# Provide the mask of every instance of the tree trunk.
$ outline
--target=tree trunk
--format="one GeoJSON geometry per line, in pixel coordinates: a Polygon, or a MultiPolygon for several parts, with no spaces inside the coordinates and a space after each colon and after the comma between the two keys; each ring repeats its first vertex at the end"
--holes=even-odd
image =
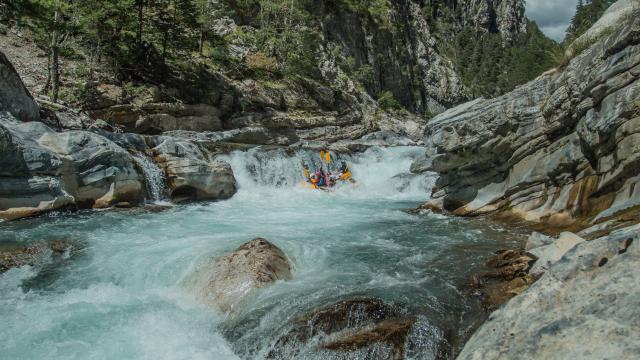
{"type": "Polygon", "coordinates": [[[167,48],[169,35],[169,31],[170,30],[166,29],[163,34],[162,49],[162,59],[163,63],[166,63],[166,58],[167,48]]]}
{"type": "Polygon", "coordinates": [[[207,18],[208,6],[209,2],[205,0],[202,4],[201,13],[200,23],[198,49],[199,47],[199,55],[201,56],[203,55],[203,51],[205,36],[205,27],[208,17],[207,18]]]}
{"type": "Polygon", "coordinates": [[[54,30],[52,31],[50,49],[51,55],[51,59],[50,74],[52,85],[52,100],[55,104],[58,102],[60,83],[59,55],[59,36],[60,38],[59,30],[57,27],[60,20],[60,13],[56,10],[54,13],[54,30]]]}
{"type": "Polygon", "coordinates": [[[290,4],[289,13],[288,19],[285,14],[284,25],[284,35],[283,37],[285,41],[284,52],[284,61],[285,65],[288,65],[290,45],[291,47],[289,36],[291,30],[293,19],[293,11],[295,3],[295,0],[291,0],[290,4]]]}
{"type": "Polygon", "coordinates": [[[51,86],[51,73],[52,75],[51,66],[51,55],[50,50],[47,54],[47,76],[44,87],[42,88],[41,93],[45,95],[47,94],[51,86]]]}
{"type": "Polygon", "coordinates": [[[138,19],[137,40],[137,46],[140,47],[142,46],[143,23],[144,19],[144,0],[139,0],[137,1],[138,9],[138,19]]]}

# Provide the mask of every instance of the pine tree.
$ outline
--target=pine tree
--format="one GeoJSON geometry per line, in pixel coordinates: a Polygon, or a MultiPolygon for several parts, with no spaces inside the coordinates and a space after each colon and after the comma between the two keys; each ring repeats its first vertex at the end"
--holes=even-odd
{"type": "Polygon", "coordinates": [[[55,104],[59,99],[61,70],[60,63],[60,50],[73,28],[73,22],[71,18],[73,1],[67,0],[35,0],[30,3],[32,14],[32,26],[37,35],[41,46],[46,49],[48,57],[48,69],[47,80],[43,89],[44,92],[51,90],[52,100],[55,104]]]}
{"type": "Polygon", "coordinates": [[[580,0],[576,7],[576,11],[567,30],[567,34],[564,43],[565,47],[569,45],[587,31],[592,26],[597,22],[604,13],[616,0],[593,0],[585,2],[580,0]]]}

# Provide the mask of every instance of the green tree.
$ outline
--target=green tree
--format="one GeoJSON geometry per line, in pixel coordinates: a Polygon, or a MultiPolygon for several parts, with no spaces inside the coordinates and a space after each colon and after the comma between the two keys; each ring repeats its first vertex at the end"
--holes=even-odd
{"type": "Polygon", "coordinates": [[[71,33],[74,29],[73,8],[74,4],[72,0],[34,0],[29,3],[32,16],[32,27],[41,46],[46,49],[48,57],[48,71],[47,80],[43,89],[45,92],[51,90],[53,102],[58,102],[60,89],[60,77],[61,73],[60,62],[60,54],[61,48],[71,33]]]}
{"type": "Polygon", "coordinates": [[[586,1],[580,0],[576,7],[576,11],[568,28],[566,37],[564,41],[565,46],[569,45],[587,31],[591,26],[597,22],[604,13],[616,0],[596,0],[586,1]]]}

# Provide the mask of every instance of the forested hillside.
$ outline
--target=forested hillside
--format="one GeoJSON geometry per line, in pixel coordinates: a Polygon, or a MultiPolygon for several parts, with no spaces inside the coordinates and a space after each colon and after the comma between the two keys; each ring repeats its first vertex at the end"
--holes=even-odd
{"type": "Polygon", "coordinates": [[[293,83],[308,86],[308,80],[316,81],[338,91],[347,91],[354,86],[380,102],[382,109],[403,109],[422,116],[429,116],[473,97],[499,95],[535,77],[555,64],[560,48],[524,16],[524,2],[520,0],[484,1],[338,0],[85,0],[13,0],[1,6],[2,32],[16,29],[32,39],[48,56],[49,74],[40,91],[49,94],[54,101],[61,99],[72,104],[85,107],[95,92],[94,83],[110,83],[124,88],[123,102],[138,97],[151,85],[173,89],[162,96],[192,103],[199,102],[214,79],[222,77],[232,82],[253,79],[270,88],[291,88],[293,83]]]}
{"type": "Polygon", "coordinates": [[[576,8],[576,12],[567,31],[567,35],[564,42],[566,45],[570,44],[581,35],[585,32],[603,15],[610,5],[616,2],[616,0],[579,0],[576,8]]]}

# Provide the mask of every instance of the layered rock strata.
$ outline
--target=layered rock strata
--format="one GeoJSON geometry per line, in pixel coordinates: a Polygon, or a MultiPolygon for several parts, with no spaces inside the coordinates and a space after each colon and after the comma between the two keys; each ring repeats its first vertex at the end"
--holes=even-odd
{"type": "Polygon", "coordinates": [[[424,140],[427,145],[427,160],[415,165],[413,169],[435,171],[440,175],[428,206],[440,208],[458,215],[469,216],[496,214],[533,223],[542,223],[547,231],[569,229],[578,231],[596,224],[618,227],[633,221],[624,215],[640,207],[640,147],[640,44],[640,22],[636,16],[628,21],[572,60],[566,68],[552,71],[506,95],[493,99],[479,99],[452,109],[432,119],[428,124],[424,140]]]}

